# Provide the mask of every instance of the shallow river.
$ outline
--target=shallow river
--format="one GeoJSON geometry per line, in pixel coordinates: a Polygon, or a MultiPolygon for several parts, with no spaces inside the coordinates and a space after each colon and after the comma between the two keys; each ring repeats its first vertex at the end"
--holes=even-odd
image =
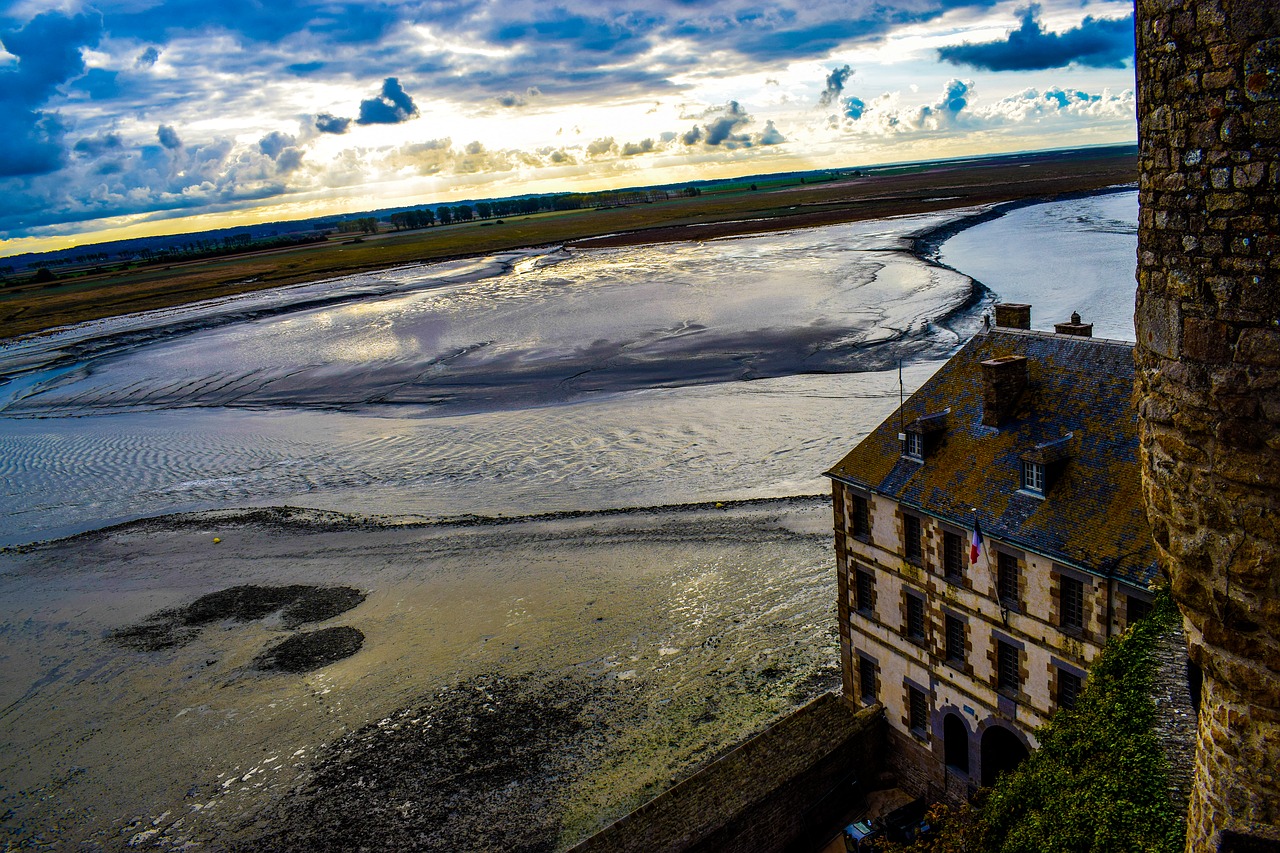
{"type": "MultiPolygon", "coordinates": [[[[941,225],[955,214],[903,218],[738,239],[606,250],[529,252],[384,271],[83,326],[0,349],[0,511],[0,546],[69,534],[117,521],[181,510],[276,504],[433,517],[671,504],[703,500],[809,494],[825,490],[820,472],[893,409],[900,395],[896,363],[902,359],[908,393],[978,327],[981,308],[966,276],[921,261],[907,251],[911,236],[941,225]]],[[[943,245],[943,263],[973,275],[1006,300],[1036,303],[1035,326],[1046,329],[1080,305],[1100,335],[1130,338],[1136,220],[1135,192],[1024,208],[961,233],[943,245]]]]}

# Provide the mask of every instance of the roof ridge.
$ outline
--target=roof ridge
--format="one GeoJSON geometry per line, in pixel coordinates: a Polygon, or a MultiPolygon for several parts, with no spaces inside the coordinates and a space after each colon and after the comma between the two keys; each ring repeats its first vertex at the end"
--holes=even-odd
{"type": "Polygon", "coordinates": [[[1043,330],[1025,329],[1006,327],[995,327],[977,334],[981,335],[988,335],[995,333],[1076,342],[1087,342],[1127,348],[1131,350],[1136,346],[1135,342],[1118,339],[1062,334],[1043,330]]]}

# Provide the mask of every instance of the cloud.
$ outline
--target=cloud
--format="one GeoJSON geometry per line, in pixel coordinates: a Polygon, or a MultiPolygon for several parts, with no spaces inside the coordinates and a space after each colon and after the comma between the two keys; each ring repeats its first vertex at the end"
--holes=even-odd
{"type": "Polygon", "coordinates": [[[826,78],[825,87],[819,98],[819,105],[828,106],[838,101],[839,97],[843,91],[847,80],[853,73],[851,67],[847,64],[839,68],[832,70],[826,78]]]}
{"type": "Polygon", "coordinates": [[[700,126],[695,126],[685,133],[681,134],[680,138],[683,144],[687,146],[693,146],[700,142],[703,138],[703,132],[700,126]]]}
{"type": "Polygon", "coordinates": [[[296,147],[297,139],[292,136],[276,130],[259,139],[259,148],[261,152],[273,160],[277,160],[287,148],[296,147]]]}
{"type": "Polygon", "coordinates": [[[388,77],[384,81],[381,93],[378,97],[361,101],[357,123],[362,125],[375,124],[392,124],[401,123],[419,115],[418,110],[413,100],[403,89],[396,77],[388,77]]]}
{"type": "Polygon", "coordinates": [[[66,122],[56,113],[43,110],[46,102],[62,84],[81,76],[87,71],[81,49],[98,45],[102,28],[102,15],[93,11],[71,16],[54,10],[36,15],[25,26],[0,32],[0,43],[18,61],[0,72],[0,115],[5,116],[6,128],[0,139],[0,178],[45,174],[59,169],[65,161],[66,122]]]}
{"type": "Polygon", "coordinates": [[[529,87],[522,93],[508,92],[494,99],[500,107],[515,108],[526,106],[532,100],[538,97],[542,94],[538,87],[529,87]]]}
{"type": "Polygon", "coordinates": [[[161,52],[153,46],[144,51],[135,59],[135,67],[140,68],[149,68],[154,66],[158,60],[161,52]]]}
{"type": "Polygon", "coordinates": [[[757,136],[755,142],[759,145],[765,146],[781,144],[787,141],[785,137],[777,130],[772,120],[768,120],[764,131],[757,136]]]}
{"type": "Polygon", "coordinates": [[[1043,91],[1029,88],[991,104],[975,106],[973,81],[953,79],[946,83],[936,100],[931,103],[912,106],[901,106],[898,93],[887,93],[864,104],[857,118],[847,117],[842,125],[847,132],[888,137],[912,134],[999,131],[1024,134],[1038,128],[1105,127],[1131,127],[1136,108],[1133,91],[1127,90],[1115,94],[1105,89],[1100,93],[1089,93],[1082,90],[1051,87],[1043,91]]]}
{"type": "Polygon", "coordinates": [[[326,113],[322,113],[317,115],[314,122],[316,129],[322,133],[335,134],[339,135],[346,133],[351,122],[350,118],[339,117],[326,113]]]}
{"type": "Polygon", "coordinates": [[[939,49],[939,58],[945,62],[993,71],[1039,70],[1062,67],[1072,64],[1098,68],[1121,67],[1134,56],[1134,24],[1132,15],[1118,19],[1096,19],[1088,15],[1078,27],[1059,34],[1044,31],[1038,19],[1040,6],[1031,5],[1021,11],[1021,25],[1004,40],[976,44],[968,43],[939,49]]]}
{"type": "Polygon", "coordinates": [[[849,96],[841,101],[844,116],[850,120],[855,121],[861,118],[866,109],[866,103],[861,99],[855,96],[849,96]]]}
{"type": "Polygon", "coordinates": [[[157,130],[157,137],[161,145],[166,149],[177,149],[182,147],[182,142],[174,128],[168,125],[160,125],[157,130]]]}
{"type": "Polygon", "coordinates": [[[646,138],[638,143],[626,143],[621,150],[621,156],[628,157],[652,152],[655,147],[653,138],[646,138]]]}
{"type": "Polygon", "coordinates": [[[124,142],[118,133],[108,133],[100,136],[82,138],[75,143],[72,150],[79,156],[93,158],[99,158],[106,154],[118,152],[124,150],[124,142]]]}
{"type": "Polygon", "coordinates": [[[1052,87],[1042,92],[1034,88],[1029,88],[1001,100],[977,112],[976,116],[987,124],[1024,125],[1071,118],[1087,119],[1091,122],[1110,120],[1129,121],[1135,113],[1136,106],[1133,92],[1129,89],[1116,94],[1108,90],[1095,94],[1076,89],[1052,87]]]}
{"type": "Polygon", "coordinates": [[[603,137],[595,140],[588,144],[586,151],[587,155],[591,157],[599,157],[616,150],[616,146],[613,137],[603,137]]]}
{"type": "Polygon", "coordinates": [[[734,134],[735,129],[751,122],[751,118],[737,101],[730,100],[721,108],[722,114],[705,126],[705,144],[709,146],[720,146],[733,147],[750,143],[750,137],[745,134],[734,134]]]}

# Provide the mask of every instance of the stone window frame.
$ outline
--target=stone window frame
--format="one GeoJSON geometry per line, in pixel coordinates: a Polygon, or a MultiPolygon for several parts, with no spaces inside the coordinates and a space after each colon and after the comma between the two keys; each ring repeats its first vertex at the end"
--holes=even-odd
{"type": "Polygon", "coordinates": [[[928,612],[928,603],[926,594],[904,585],[902,592],[901,611],[901,634],[908,642],[921,647],[927,646],[930,633],[930,622],[928,612]],[[912,602],[919,608],[918,614],[921,631],[918,635],[912,633],[912,602]]]}
{"type": "Polygon", "coordinates": [[[1025,572],[1023,568],[1026,563],[1025,552],[1002,545],[994,545],[990,548],[996,553],[996,582],[995,599],[1001,607],[1015,613],[1026,613],[1023,603],[1025,599],[1025,572]],[[1017,597],[1014,601],[1006,597],[1006,583],[1003,573],[1004,565],[1001,560],[1012,560],[1011,566],[1014,572],[1014,585],[1017,597]]]}
{"type": "Polygon", "coordinates": [[[1051,587],[1050,591],[1051,605],[1050,622],[1058,631],[1071,637],[1083,640],[1089,639],[1092,635],[1091,624],[1094,614],[1094,604],[1091,599],[1096,592],[1095,578],[1089,574],[1053,562],[1050,572],[1051,587]],[[1064,596],[1067,586],[1064,580],[1080,584],[1080,601],[1079,626],[1065,623],[1069,614],[1064,608],[1064,596]]]}
{"type": "Polygon", "coordinates": [[[1075,679],[1078,687],[1076,699],[1083,693],[1087,680],[1087,672],[1078,666],[1063,660],[1055,656],[1051,656],[1048,666],[1050,677],[1050,694],[1055,710],[1065,707],[1072,708],[1076,705],[1065,706],[1061,701],[1062,675],[1068,675],[1075,679]]]}
{"type": "Polygon", "coordinates": [[[1153,596],[1148,592],[1142,591],[1122,584],[1118,586],[1117,592],[1124,595],[1124,603],[1123,607],[1124,625],[1126,629],[1132,627],[1136,622],[1150,614],[1153,603],[1153,596]],[[1141,602],[1143,613],[1135,619],[1131,614],[1131,607],[1134,602],[1141,602]]]}
{"type": "Polygon", "coordinates": [[[942,647],[944,663],[951,668],[963,672],[969,672],[971,668],[969,664],[969,656],[971,649],[969,638],[970,633],[967,618],[944,607],[943,611],[944,626],[943,643],[942,647]],[[953,639],[953,629],[959,626],[959,656],[954,656],[953,639]]]}
{"type": "Polygon", "coordinates": [[[1027,682],[1028,674],[1026,668],[1026,651],[1024,643],[998,631],[993,630],[991,634],[991,648],[988,655],[992,672],[992,687],[999,695],[1015,701],[1024,700],[1023,687],[1027,682]],[[1012,687],[1002,684],[1008,660],[1007,654],[1012,654],[1016,669],[1017,685],[1012,687]],[[1002,649],[1010,649],[1002,662],[1002,649]]]}
{"type": "Polygon", "coordinates": [[[849,534],[855,539],[868,544],[872,543],[872,535],[871,514],[872,502],[869,494],[846,486],[849,511],[849,534]]]}
{"type": "Polygon", "coordinates": [[[868,567],[863,566],[855,562],[852,568],[853,578],[854,604],[853,613],[876,620],[876,604],[877,596],[875,571],[868,567]],[[865,579],[867,586],[868,600],[863,602],[863,583],[865,579]]]}
{"type": "Polygon", "coordinates": [[[922,515],[903,509],[901,513],[902,519],[902,545],[903,557],[907,562],[917,566],[923,566],[925,561],[924,556],[924,541],[925,523],[922,515]],[[913,521],[916,528],[916,534],[913,538],[908,531],[913,521]]]}
{"type": "Polygon", "coordinates": [[[967,589],[972,589],[972,581],[968,568],[968,549],[972,533],[947,522],[937,521],[938,527],[941,531],[940,542],[938,546],[938,576],[951,585],[967,589]],[[948,574],[947,549],[948,537],[956,537],[957,541],[959,562],[959,570],[957,574],[948,574]]]}
{"type": "Polygon", "coordinates": [[[919,740],[927,742],[929,738],[930,718],[931,692],[928,688],[909,678],[904,678],[903,684],[904,708],[904,715],[902,722],[907,731],[919,740]],[[917,710],[922,712],[917,720],[917,710]]]}
{"type": "Polygon", "coordinates": [[[876,658],[860,650],[855,650],[855,655],[858,660],[858,689],[859,699],[866,705],[872,705],[880,702],[880,665],[876,658]],[[871,689],[869,693],[865,682],[866,666],[870,666],[871,682],[871,689]]]}

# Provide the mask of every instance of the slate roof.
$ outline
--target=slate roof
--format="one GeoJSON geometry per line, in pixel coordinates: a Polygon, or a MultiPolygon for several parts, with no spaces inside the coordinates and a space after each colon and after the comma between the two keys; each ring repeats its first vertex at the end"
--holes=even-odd
{"type": "Polygon", "coordinates": [[[825,474],[834,479],[878,493],[969,530],[976,516],[984,532],[1007,543],[1102,576],[1111,575],[1144,589],[1156,575],[1156,556],[1141,494],[1136,413],[1131,401],[1134,373],[1131,345],[1123,342],[997,327],[974,337],[890,417],[825,474]],[[983,397],[981,362],[1010,354],[1028,358],[1028,380],[1012,418],[999,428],[982,425],[983,397]],[[945,431],[933,435],[924,462],[903,458],[898,435],[902,426],[949,408],[945,431]],[[1021,492],[1023,456],[1049,463],[1055,471],[1043,499],[1021,492]]]}

